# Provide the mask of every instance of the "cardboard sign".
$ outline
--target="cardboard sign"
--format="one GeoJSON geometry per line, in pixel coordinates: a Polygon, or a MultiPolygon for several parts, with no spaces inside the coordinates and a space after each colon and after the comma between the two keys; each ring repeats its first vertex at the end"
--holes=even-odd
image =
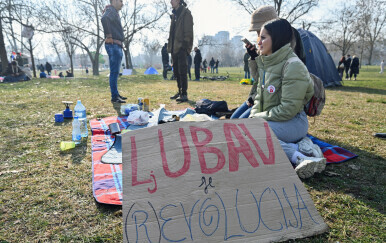
{"type": "Polygon", "coordinates": [[[175,122],[129,132],[123,135],[123,169],[122,173],[123,183],[123,242],[270,242],[305,237],[321,233],[327,230],[327,226],[315,208],[313,202],[295,172],[275,136],[265,121],[260,119],[237,119],[202,122],[175,122]]]}

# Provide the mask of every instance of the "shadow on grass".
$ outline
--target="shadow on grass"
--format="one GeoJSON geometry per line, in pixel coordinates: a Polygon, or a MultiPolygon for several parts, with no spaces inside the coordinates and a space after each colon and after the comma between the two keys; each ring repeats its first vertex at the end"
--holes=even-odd
{"type": "Polygon", "coordinates": [[[358,155],[358,157],[347,161],[343,163],[333,164],[328,164],[324,172],[304,181],[305,184],[319,191],[324,191],[337,192],[349,195],[360,201],[379,212],[383,214],[385,213],[384,206],[386,203],[386,199],[384,193],[385,184],[384,173],[386,170],[386,159],[369,152],[368,152],[346,144],[342,144],[335,140],[327,140],[326,142],[342,147],[358,155]]]}
{"type": "Polygon", "coordinates": [[[121,112],[121,105],[123,104],[119,103],[111,102],[114,110],[117,112],[117,116],[121,116],[122,115],[121,112]]]}
{"type": "Polygon", "coordinates": [[[99,211],[109,214],[114,214],[116,216],[122,216],[122,205],[116,205],[106,204],[98,203],[95,199],[94,201],[96,206],[99,211]]]}
{"type": "Polygon", "coordinates": [[[386,94],[386,90],[382,89],[378,89],[362,87],[348,86],[342,86],[338,87],[333,87],[327,88],[325,89],[332,90],[348,92],[357,92],[371,94],[381,94],[385,95],[386,94]]]}
{"type": "Polygon", "coordinates": [[[80,144],[76,145],[76,147],[75,148],[64,151],[61,151],[60,154],[61,156],[69,154],[71,154],[71,159],[73,164],[80,164],[84,158],[87,154],[88,142],[88,138],[86,139],[83,138],[80,144]]]}

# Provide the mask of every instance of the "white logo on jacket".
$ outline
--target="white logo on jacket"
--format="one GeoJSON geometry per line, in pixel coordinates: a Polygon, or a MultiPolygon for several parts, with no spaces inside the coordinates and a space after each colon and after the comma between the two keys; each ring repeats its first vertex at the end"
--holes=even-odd
{"type": "Polygon", "coordinates": [[[269,85],[267,89],[268,93],[272,93],[271,94],[275,92],[275,86],[271,85],[269,85]]]}

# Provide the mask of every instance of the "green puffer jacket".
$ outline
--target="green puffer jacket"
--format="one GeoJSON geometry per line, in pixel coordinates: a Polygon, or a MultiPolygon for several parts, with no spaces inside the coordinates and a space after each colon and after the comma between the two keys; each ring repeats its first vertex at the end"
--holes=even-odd
{"type": "MultiPolygon", "coordinates": [[[[291,119],[298,113],[304,109],[304,105],[308,102],[314,93],[313,86],[313,82],[305,65],[297,57],[296,61],[292,61],[288,64],[283,73],[283,78],[281,78],[283,67],[289,58],[296,57],[296,55],[288,43],[270,56],[260,56],[256,58],[257,65],[250,65],[250,68],[255,69],[258,67],[259,82],[257,88],[257,93],[255,99],[255,103],[251,111],[250,117],[257,117],[262,118],[268,121],[286,121],[291,119]]],[[[251,70],[253,74],[257,70],[251,70]]]]}

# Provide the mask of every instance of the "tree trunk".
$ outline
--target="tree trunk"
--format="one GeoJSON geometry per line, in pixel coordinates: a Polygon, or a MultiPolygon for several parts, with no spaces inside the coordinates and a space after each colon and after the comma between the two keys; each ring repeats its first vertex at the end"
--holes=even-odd
{"type": "Polygon", "coordinates": [[[93,71],[93,75],[95,76],[99,76],[99,56],[95,57],[92,61],[93,71]]]}
{"type": "Polygon", "coordinates": [[[70,60],[70,66],[72,74],[74,74],[73,58],[73,54],[71,54],[70,56],[69,54],[70,60]]]}
{"type": "Polygon", "coordinates": [[[37,76],[36,75],[36,68],[34,58],[33,52],[32,41],[30,38],[28,41],[29,42],[29,46],[30,54],[32,65],[33,75],[36,79],[37,76]]]}
{"type": "Polygon", "coordinates": [[[130,50],[128,45],[127,44],[126,49],[124,49],[125,56],[126,66],[127,69],[133,69],[133,66],[131,56],[130,50]]]}
{"type": "Polygon", "coordinates": [[[374,47],[374,43],[370,43],[369,52],[368,65],[371,65],[373,52],[374,47]]]}
{"type": "Polygon", "coordinates": [[[7,68],[8,68],[8,62],[6,50],[5,45],[2,26],[2,20],[0,17],[0,59],[2,67],[2,72],[5,73],[7,68]]]}

